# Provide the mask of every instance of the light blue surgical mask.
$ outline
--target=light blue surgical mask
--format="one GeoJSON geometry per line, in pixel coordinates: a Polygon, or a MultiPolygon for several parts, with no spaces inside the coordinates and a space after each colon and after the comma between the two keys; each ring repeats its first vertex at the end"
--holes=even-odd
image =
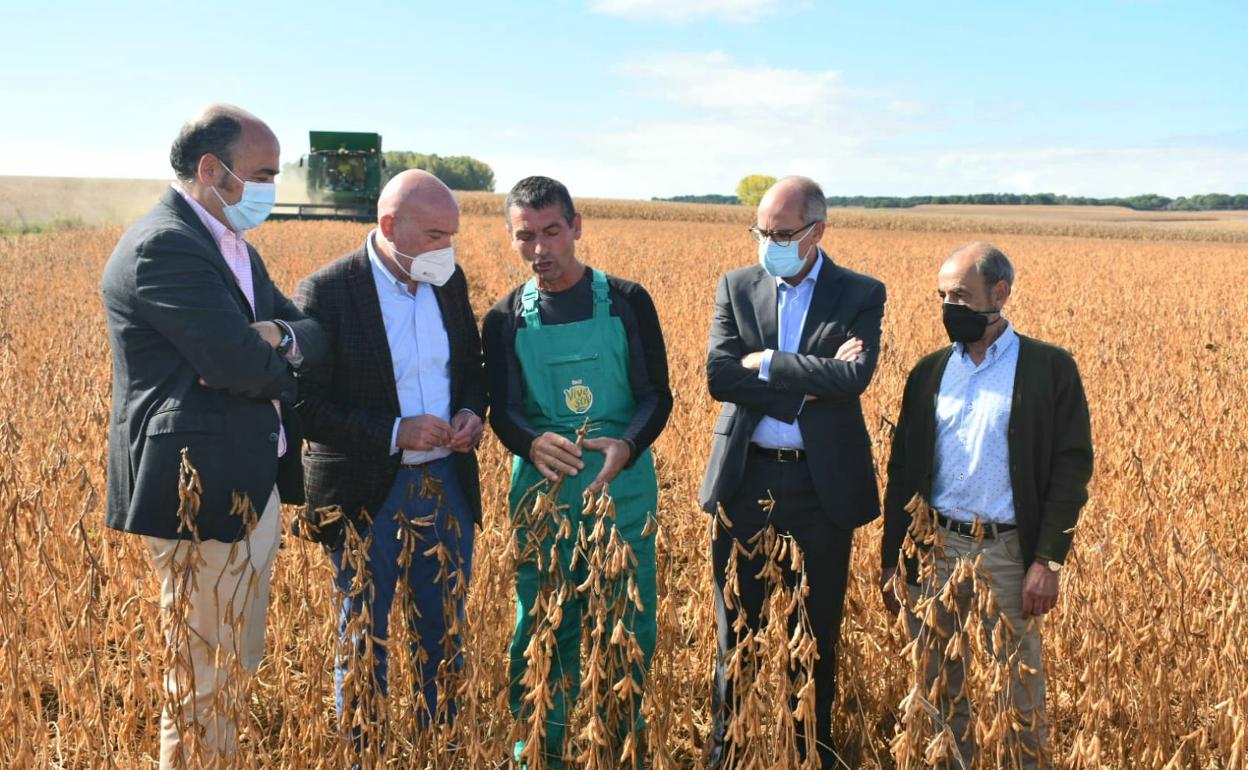
{"type": "Polygon", "coordinates": [[[798,274],[804,268],[806,259],[801,250],[801,244],[810,233],[809,229],[802,237],[791,241],[786,246],[780,246],[769,238],[764,238],[759,244],[759,262],[769,274],[777,278],[788,278],[798,274]]]}
{"type": "Polygon", "coordinates": [[[276,195],[276,185],[272,182],[259,182],[242,180],[227,166],[222,164],[229,174],[243,184],[243,194],[236,204],[227,204],[215,187],[212,189],[224,206],[224,213],[231,228],[236,234],[258,226],[265,221],[274,206],[276,195]]]}

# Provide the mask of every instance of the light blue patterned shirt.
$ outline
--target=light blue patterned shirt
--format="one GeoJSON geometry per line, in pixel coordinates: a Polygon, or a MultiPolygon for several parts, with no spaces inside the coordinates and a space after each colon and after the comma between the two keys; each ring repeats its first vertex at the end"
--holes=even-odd
{"type": "MultiPolygon", "coordinates": [[[[783,352],[798,352],[803,327],[823,261],[823,254],[821,249],[813,267],[807,275],[796,287],[781,278],[776,278],[777,290],[778,349],[783,352]]],[[[766,448],[785,448],[804,449],[804,444],[797,421],[786,423],[765,415],[756,427],[752,437],[752,442],[766,448]]],[[[775,350],[765,350],[758,377],[764,381],[769,380],[771,358],[775,350]]]]}
{"type": "Polygon", "coordinates": [[[956,343],[942,378],[936,404],[936,429],[932,503],[934,508],[951,519],[971,521],[978,516],[981,521],[1008,524],[1015,523],[1014,500],[1010,474],[1008,436],[1019,347],[1017,336],[1007,321],[1007,328],[988,349],[983,361],[976,367],[961,343],[956,343]]]}

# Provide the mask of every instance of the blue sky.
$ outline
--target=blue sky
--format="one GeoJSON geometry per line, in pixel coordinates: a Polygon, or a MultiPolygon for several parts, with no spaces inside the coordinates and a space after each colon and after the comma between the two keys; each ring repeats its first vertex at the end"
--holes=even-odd
{"type": "Polygon", "coordinates": [[[631,198],[731,191],[746,173],[807,174],[832,194],[922,194],[1006,191],[1109,195],[1248,192],[1248,2],[842,2],[784,0],[563,0],[558,2],[334,3],[36,2],[5,2],[5,43],[0,48],[0,174],[162,178],[170,176],[166,151],[180,124],[206,102],[228,101],[253,111],[274,126],[288,161],[306,152],[308,128],[380,131],[386,148],[473,156],[492,164],[500,192],[527,174],[542,173],[565,180],[574,195],[631,198]]]}

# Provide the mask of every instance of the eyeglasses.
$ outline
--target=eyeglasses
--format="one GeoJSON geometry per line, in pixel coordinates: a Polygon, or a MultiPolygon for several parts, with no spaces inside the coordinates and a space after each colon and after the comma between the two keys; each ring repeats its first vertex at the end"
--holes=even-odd
{"type": "Polygon", "coordinates": [[[756,242],[761,244],[765,240],[769,240],[778,246],[786,247],[795,239],[799,240],[803,233],[808,230],[820,220],[814,220],[793,231],[777,230],[772,231],[761,229],[755,226],[748,228],[749,232],[756,242]]]}

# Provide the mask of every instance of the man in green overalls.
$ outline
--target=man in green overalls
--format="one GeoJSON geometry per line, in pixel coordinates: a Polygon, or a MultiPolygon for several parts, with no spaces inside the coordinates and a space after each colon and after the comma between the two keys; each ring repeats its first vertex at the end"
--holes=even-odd
{"type": "MultiPolygon", "coordinates": [[[[581,687],[580,650],[582,630],[591,628],[595,619],[582,616],[585,600],[575,589],[587,579],[585,553],[573,558],[582,535],[594,529],[597,513],[584,513],[584,495],[607,489],[615,506],[614,528],[636,557],[634,577],[638,602],[632,602],[623,622],[644,662],[635,677],[641,685],[655,646],[655,558],[652,520],[657,514],[657,486],[651,445],[666,424],[672,405],[664,343],[654,304],[642,286],[590,269],[576,258],[575,245],[581,234],[581,219],[565,186],[547,177],[528,177],[513,187],[504,205],[512,245],[534,275],[493,307],[484,319],[483,344],[491,392],[491,426],[514,457],[509,506],[517,541],[517,621],[510,653],[510,704],[514,715],[523,721],[533,715],[533,690],[544,686],[549,694],[542,759],[547,767],[562,767],[568,720],[581,687]],[[536,621],[553,617],[559,619],[546,683],[532,682],[526,656],[536,621]],[[536,494],[549,494],[557,485],[559,512],[572,526],[550,525],[555,518],[532,511],[536,494]],[[589,431],[578,446],[577,435],[588,419],[589,431]]],[[[644,726],[635,697],[628,716],[607,727],[619,747],[631,730],[638,746],[644,726]]],[[[516,747],[516,760],[532,758],[521,740],[516,747]]]]}

